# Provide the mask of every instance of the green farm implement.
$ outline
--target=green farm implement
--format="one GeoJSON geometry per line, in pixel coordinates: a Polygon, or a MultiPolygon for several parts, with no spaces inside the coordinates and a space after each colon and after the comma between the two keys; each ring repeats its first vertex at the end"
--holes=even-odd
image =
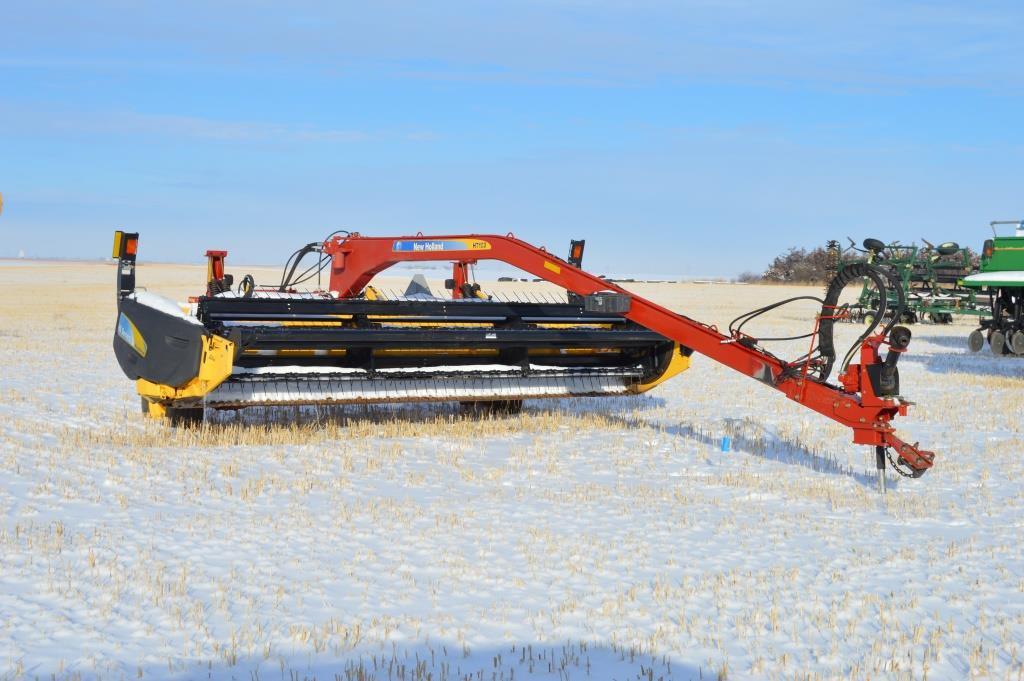
{"type": "MultiPolygon", "coordinates": [[[[855,264],[866,263],[876,266],[887,274],[892,285],[888,289],[888,311],[897,310],[897,287],[901,290],[906,303],[900,322],[915,323],[924,320],[939,324],[952,323],[954,315],[969,315],[978,316],[989,314],[976,289],[965,286],[963,281],[972,271],[972,260],[970,251],[954,242],[946,242],[936,246],[925,240],[923,246],[884,242],[870,238],[863,241],[863,248],[858,248],[851,239],[848,248],[842,249],[837,241],[829,241],[828,249],[830,269],[838,273],[855,264]]],[[[844,306],[846,317],[853,321],[872,321],[873,312],[879,308],[879,290],[874,282],[864,279],[857,301],[844,306]]]]}
{"type": "Polygon", "coordinates": [[[994,221],[990,223],[994,238],[984,241],[979,272],[965,278],[962,284],[969,289],[985,295],[987,306],[983,312],[988,316],[980,321],[980,327],[971,333],[968,339],[969,349],[974,352],[981,351],[987,342],[995,355],[1024,355],[1024,221],[994,221]],[[996,236],[996,225],[1016,225],[1014,236],[996,236]]]}

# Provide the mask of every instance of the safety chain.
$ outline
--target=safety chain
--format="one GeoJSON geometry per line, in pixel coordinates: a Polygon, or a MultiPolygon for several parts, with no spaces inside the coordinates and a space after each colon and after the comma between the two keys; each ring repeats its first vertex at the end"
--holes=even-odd
{"type": "Polygon", "coordinates": [[[886,447],[886,455],[893,469],[901,476],[909,478],[919,478],[924,474],[925,470],[910,469],[915,472],[909,473],[905,472],[897,462],[893,458],[890,452],[890,448],[886,447]]]}

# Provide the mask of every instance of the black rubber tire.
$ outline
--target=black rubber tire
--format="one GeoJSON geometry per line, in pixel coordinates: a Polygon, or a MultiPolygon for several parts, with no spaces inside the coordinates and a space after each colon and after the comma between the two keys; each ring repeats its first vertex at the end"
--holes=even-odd
{"type": "Polygon", "coordinates": [[[1019,356],[1024,354],[1024,331],[1019,330],[1013,332],[1008,338],[1007,347],[1012,354],[1019,356]]]}
{"type": "Polygon", "coordinates": [[[981,330],[982,329],[974,329],[968,337],[967,341],[969,350],[974,353],[980,352],[984,348],[985,342],[985,337],[981,330]]]}
{"type": "Polygon", "coordinates": [[[863,247],[867,250],[876,253],[881,253],[886,247],[885,243],[880,240],[872,238],[866,238],[863,242],[863,247]]]}
{"type": "Polygon", "coordinates": [[[192,408],[177,408],[169,407],[166,411],[171,427],[196,427],[202,425],[205,411],[202,407],[192,408]]]}
{"type": "Polygon", "coordinates": [[[993,331],[989,339],[990,348],[993,354],[1000,356],[1006,353],[1006,341],[1005,334],[1000,331],[993,331]]]}

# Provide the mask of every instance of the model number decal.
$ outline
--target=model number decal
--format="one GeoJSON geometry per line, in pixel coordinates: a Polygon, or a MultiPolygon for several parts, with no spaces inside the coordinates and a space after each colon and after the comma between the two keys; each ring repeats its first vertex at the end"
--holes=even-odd
{"type": "Polygon", "coordinates": [[[393,244],[393,252],[431,252],[454,251],[478,251],[491,249],[491,244],[485,240],[475,239],[410,239],[408,240],[396,240],[393,244]]]}

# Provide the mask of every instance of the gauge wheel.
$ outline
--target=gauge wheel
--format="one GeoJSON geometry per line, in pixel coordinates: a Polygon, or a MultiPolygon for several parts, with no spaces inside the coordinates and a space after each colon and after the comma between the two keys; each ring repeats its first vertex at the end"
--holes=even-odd
{"type": "Polygon", "coordinates": [[[980,352],[984,348],[985,342],[985,337],[981,330],[982,329],[976,329],[970,333],[967,340],[969,350],[974,353],[980,352]]]}
{"type": "Polygon", "coordinates": [[[1005,354],[1006,348],[1006,339],[1005,334],[1001,331],[996,330],[992,332],[989,338],[989,342],[992,353],[998,356],[1005,354]]]}
{"type": "Polygon", "coordinates": [[[1010,351],[1011,352],[1016,355],[1024,355],[1024,330],[1018,330],[1011,333],[1008,337],[1007,342],[1007,346],[1010,351]]]}

